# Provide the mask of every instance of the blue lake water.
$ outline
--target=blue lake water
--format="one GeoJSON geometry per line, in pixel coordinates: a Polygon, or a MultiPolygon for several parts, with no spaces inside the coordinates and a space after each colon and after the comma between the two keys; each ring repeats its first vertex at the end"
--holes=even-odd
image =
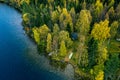
{"type": "Polygon", "coordinates": [[[47,60],[44,56],[40,56],[37,51],[36,45],[31,41],[30,40],[25,33],[21,24],[22,21],[20,13],[18,12],[14,9],[9,6],[8,6],[4,4],[0,4],[0,80],[70,80],[71,74],[68,78],[68,74],[64,73],[69,71],[62,71],[54,69],[53,67],[49,65],[49,60],[47,60]]]}

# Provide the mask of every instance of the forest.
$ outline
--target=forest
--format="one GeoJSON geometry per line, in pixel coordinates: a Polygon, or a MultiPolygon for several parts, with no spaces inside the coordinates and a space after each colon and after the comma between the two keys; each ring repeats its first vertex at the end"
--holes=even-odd
{"type": "Polygon", "coordinates": [[[19,10],[22,14],[23,21],[22,23],[27,34],[34,40],[38,47],[38,52],[42,53],[54,61],[59,61],[63,63],[70,63],[74,66],[76,79],[74,80],[120,80],[120,1],[118,0],[0,0],[0,2],[4,2],[14,7],[19,10]]]}

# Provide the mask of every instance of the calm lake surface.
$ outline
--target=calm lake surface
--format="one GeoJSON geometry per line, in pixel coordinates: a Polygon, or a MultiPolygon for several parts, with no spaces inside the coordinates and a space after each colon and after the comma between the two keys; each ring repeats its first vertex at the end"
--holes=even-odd
{"type": "Polygon", "coordinates": [[[59,70],[61,69],[56,70],[55,68],[50,65],[49,64],[49,60],[44,57],[45,56],[40,56],[37,51],[36,45],[29,39],[25,33],[21,24],[22,21],[20,13],[18,12],[14,9],[9,6],[8,6],[4,4],[0,4],[0,80],[73,80],[74,75],[73,73],[72,66],[70,65],[68,65],[64,71],[59,70]]]}

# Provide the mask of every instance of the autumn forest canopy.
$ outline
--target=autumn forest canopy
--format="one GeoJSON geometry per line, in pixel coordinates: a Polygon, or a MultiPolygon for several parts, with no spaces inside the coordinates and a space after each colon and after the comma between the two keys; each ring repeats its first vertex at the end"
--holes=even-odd
{"type": "Polygon", "coordinates": [[[9,4],[18,9],[22,14],[23,21],[22,23],[27,34],[34,40],[38,47],[39,52],[44,54],[50,57],[51,60],[56,61],[69,62],[73,65],[75,66],[75,72],[77,76],[79,79],[77,80],[120,80],[120,1],[118,0],[0,0],[9,4]]]}

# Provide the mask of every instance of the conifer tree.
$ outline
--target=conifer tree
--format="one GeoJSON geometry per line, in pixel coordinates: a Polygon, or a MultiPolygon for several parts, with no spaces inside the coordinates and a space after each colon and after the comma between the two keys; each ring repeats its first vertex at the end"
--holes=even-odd
{"type": "Polygon", "coordinates": [[[95,76],[95,80],[104,80],[104,71],[100,71],[96,77],[95,76]]]}
{"type": "Polygon", "coordinates": [[[61,57],[65,57],[67,53],[67,48],[66,50],[65,42],[63,41],[61,41],[60,48],[60,55],[61,57]]]}
{"type": "Polygon", "coordinates": [[[37,28],[34,28],[32,29],[34,38],[36,43],[39,44],[40,42],[40,36],[37,28]]]}
{"type": "Polygon", "coordinates": [[[95,12],[96,14],[94,15],[98,15],[102,12],[103,8],[103,4],[100,0],[96,0],[95,7],[95,12]]]}
{"type": "Polygon", "coordinates": [[[110,32],[111,38],[115,38],[115,37],[117,33],[117,29],[119,24],[118,25],[118,21],[114,21],[111,25],[110,28],[110,32]]]}
{"type": "Polygon", "coordinates": [[[88,33],[90,28],[90,24],[92,19],[90,12],[91,11],[85,10],[81,10],[80,14],[75,27],[78,32],[80,32],[80,34],[87,34],[88,33]]]}
{"type": "Polygon", "coordinates": [[[52,44],[51,46],[52,42],[52,37],[50,33],[48,33],[47,38],[47,44],[46,51],[47,53],[51,52],[52,48],[51,50],[52,44]]]}

